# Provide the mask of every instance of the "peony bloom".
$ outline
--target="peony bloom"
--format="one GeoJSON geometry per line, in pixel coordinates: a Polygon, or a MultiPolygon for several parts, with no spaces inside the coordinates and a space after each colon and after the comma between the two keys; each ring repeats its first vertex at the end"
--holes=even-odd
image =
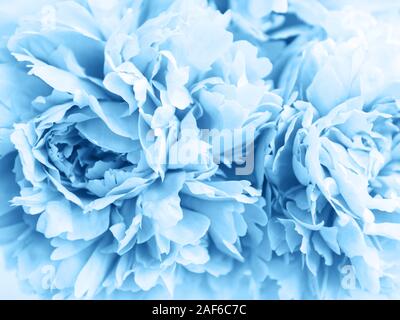
{"type": "Polygon", "coordinates": [[[9,39],[7,46],[9,57],[1,65],[1,111],[5,116],[0,124],[0,158],[3,177],[1,184],[1,242],[7,244],[9,261],[15,262],[19,277],[32,290],[44,297],[67,298],[123,298],[186,297],[189,283],[192,297],[254,297],[259,293],[253,284],[263,282],[266,274],[257,270],[263,259],[264,250],[256,250],[264,240],[262,227],[267,223],[261,191],[262,171],[246,173],[246,178],[233,173],[246,162],[247,156],[257,154],[259,159],[265,150],[253,151],[256,140],[271,141],[283,99],[270,91],[271,85],[264,80],[271,71],[270,60],[258,56],[257,48],[245,40],[234,41],[232,33],[227,30],[231,17],[229,12],[222,14],[201,1],[113,1],[88,1],[58,2],[49,9],[50,18],[44,21],[41,15],[26,19],[9,39]],[[237,278],[237,289],[228,291],[224,282],[237,278]],[[226,136],[240,140],[214,146],[217,141],[226,136]],[[203,132],[213,132],[207,140],[203,132]]]}
{"type": "Polygon", "coordinates": [[[279,292],[281,297],[292,298],[330,298],[399,297],[400,276],[399,272],[400,234],[400,178],[398,164],[400,107],[398,103],[399,65],[400,44],[391,34],[391,26],[379,23],[371,16],[366,15],[367,19],[359,21],[357,30],[347,35],[342,33],[340,39],[326,31],[326,40],[310,42],[299,56],[294,57],[280,79],[281,88],[287,103],[280,117],[272,154],[266,155],[266,177],[268,184],[265,193],[266,199],[272,199],[268,230],[271,248],[274,254],[269,265],[269,274],[281,287],[279,292]],[[380,27],[362,34],[362,23],[371,24],[380,27]],[[287,277],[286,272],[295,272],[293,276],[287,277]]]}

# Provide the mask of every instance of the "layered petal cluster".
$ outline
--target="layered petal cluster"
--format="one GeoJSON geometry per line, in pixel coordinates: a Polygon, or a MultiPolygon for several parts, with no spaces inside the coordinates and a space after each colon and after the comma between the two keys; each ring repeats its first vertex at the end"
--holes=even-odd
{"type": "MultiPolygon", "coordinates": [[[[277,257],[276,263],[270,270],[270,275],[281,284],[280,294],[289,298],[333,298],[398,297],[400,281],[399,266],[400,225],[399,126],[400,109],[399,100],[399,65],[400,44],[392,34],[393,26],[378,21],[371,15],[365,13],[366,18],[358,22],[357,29],[339,23],[338,28],[346,27],[355,31],[338,37],[326,27],[324,39],[311,42],[296,56],[288,64],[280,79],[281,88],[287,104],[280,116],[273,154],[266,155],[266,175],[268,183],[265,193],[272,203],[268,229],[271,247],[277,257]],[[283,270],[297,272],[296,276],[288,278],[283,270]],[[363,32],[364,26],[375,26],[367,32],[363,32]],[[298,270],[293,269],[295,265],[299,266],[298,270]]],[[[350,17],[353,13],[348,9],[347,13],[350,17]]]]}
{"type": "MultiPolygon", "coordinates": [[[[254,250],[264,240],[262,228],[267,222],[260,191],[247,180],[231,173],[233,169],[242,165],[256,139],[270,140],[282,102],[281,98],[270,91],[272,85],[264,80],[272,69],[268,58],[259,58],[256,47],[244,40],[236,41],[228,29],[231,13],[222,14],[201,1],[120,1],[56,2],[49,10],[44,23],[42,14],[26,19],[7,42],[9,56],[1,66],[1,111],[5,116],[1,123],[1,168],[6,177],[2,180],[1,241],[8,244],[9,260],[15,261],[19,277],[38,293],[46,297],[69,298],[98,298],[185,297],[190,283],[190,296],[241,297],[255,296],[254,281],[264,281],[265,275],[253,275],[263,252],[254,250]],[[238,278],[238,287],[230,292],[218,284],[234,276],[238,278]],[[237,149],[236,142],[214,145],[220,138],[242,136],[237,149]],[[206,140],[204,132],[214,133],[206,140]]],[[[257,175],[262,184],[262,170],[257,175]]]]}
{"type": "Polygon", "coordinates": [[[268,32],[280,26],[285,23],[285,18],[283,14],[287,13],[288,9],[288,0],[269,0],[265,1],[259,0],[244,1],[228,0],[222,0],[218,1],[216,0],[217,7],[223,10],[231,9],[232,15],[232,22],[236,37],[248,37],[254,41],[266,41],[268,38],[268,32]]]}

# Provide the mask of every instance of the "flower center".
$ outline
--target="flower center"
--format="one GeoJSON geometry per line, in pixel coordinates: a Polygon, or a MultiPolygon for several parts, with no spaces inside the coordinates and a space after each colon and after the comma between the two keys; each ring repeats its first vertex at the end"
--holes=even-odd
{"type": "Polygon", "coordinates": [[[73,126],[68,126],[56,125],[48,134],[46,145],[47,150],[51,164],[55,166],[59,171],[64,186],[79,189],[85,188],[87,182],[94,179],[103,179],[106,172],[110,170],[121,169],[128,169],[133,165],[127,161],[126,154],[121,154],[106,150],[92,143],[80,135],[79,131],[73,126]]]}

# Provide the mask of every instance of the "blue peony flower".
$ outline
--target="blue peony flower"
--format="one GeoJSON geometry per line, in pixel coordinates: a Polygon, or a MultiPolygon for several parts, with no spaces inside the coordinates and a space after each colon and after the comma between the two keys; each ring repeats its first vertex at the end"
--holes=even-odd
{"type": "MultiPolygon", "coordinates": [[[[261,283],[266,275],[257,268],[263,260],[263,227],[267,222],[260,190],[247,179],[262,182],[262,169],[247,178],[234,174],[247,160],[257,139],[271,140],[282,102],[265,79],[272,69],[268,58],[258,57],[257,48],[244,40],[234,41],[232,33],[227,30],[230,20],[230,13],[221,14],[201,1],[169,1],[123,2],[70,1],[56,3],[50,11],[53,20],[43,25],[42,16],[27,18],[8,41],[9,59],[1,65],[2,91],[2,111],[6,116],[1,124],[1,167],[6,177],[1,184],[2,196],[1,240],[8,245],[9,261],[15,261],[19,278],[37,293],[45,297],[70,298],[124,298],[187,297],[187,282],[194,283],[190,288],[192,297],[209,296],[218,298],[256,296],[255,282],[261,283]],[[227,293],[225,282],[234,277],[238,279],[238,288],[227,293]],[[233,141],[216,144],[227,136],[233,141]]],[[[257,151],[259,160],[264,151],[257,151]]]]}
{"type": "Polygon", "coordinates": [[[271,210],[269,214],[268,233],[274,254],[269,265],[269,276],[277,281],[280,286],[280,296],[287,298],[325,298],[398,297],[400,281],[399,266],[400,239],[399,228],[400,198],[398,160],[399,136],[398,74],[399,42],[391,38],[390,26],[380,23],[378,28],[367,33],[361,33],[363,23],[378,23],[372,16],[366,15],[367,19],[358,22],[357,36],[352,32],[337,39],[326,30],[326,40],[310,42],[301,54],[288,63],[280,81],[287,104],[280,116],[273,154],[266,155],[266,177],[268,182],[265,195],[271,202],[271,210]],[[286,272],[296,272],[289,279],[286,272]]]}

